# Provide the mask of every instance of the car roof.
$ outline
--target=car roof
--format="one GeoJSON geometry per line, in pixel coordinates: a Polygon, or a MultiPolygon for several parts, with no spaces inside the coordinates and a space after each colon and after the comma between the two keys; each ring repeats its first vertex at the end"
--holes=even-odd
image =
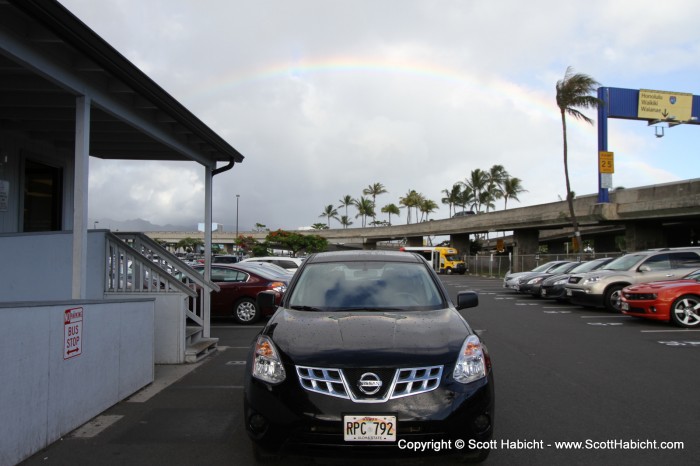
{"type": "Polygon", "coordinates": [[[396,251],[372,250],[361,250],[359,251],[337,251],[317,253],[310,256],[305,262],[310,263],[346,262],[353,261],[397,262],[416,262],[420,263],[424,261],[419,254],[396,251]]]}

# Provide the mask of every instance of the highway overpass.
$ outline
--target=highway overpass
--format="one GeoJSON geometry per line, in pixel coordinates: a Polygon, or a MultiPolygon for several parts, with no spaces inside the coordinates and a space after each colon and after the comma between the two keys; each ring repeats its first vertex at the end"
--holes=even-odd
{"type": "MultiPolygon", "coordinates": [[[[574,201],[574,208],[580,224],[584,229],[583,240],[587,239],[587,232],[596,238],[596,249],[602,251],[617,251],[614,237],[624,235],[627,250],[631,251],[659,247],[685,246],[698,244],[700,229],[700,178],[658,185],[618,190],[610,194],[610,203],[598,203],[597,194],[579,196],[574,201]]],[[[572,229],[567,202],[561,201],[551,203],[419,223],[378,227],[299,231],[299,233],[317,234],[327,239],[330,243],[374,249],[378,242],[405,239],[410,245],[421,245],[425,236],[450,236],[452,245],[463,251],[468,251],[470,235],[491,232],[513,232],[513,255],[537,254],[541,242],[547,242],[554,238],[563,238],[558,242],[563,246],[572,229]]],[[[200,232],[146,232],[150,237],[175,243],[185,237],[202,237],[200,232]]],[[[213,243],[233,244],[235,235],[231,232],[213,232],[213,243]]],[[[268,232],[241,232],[242,235],[263,239],[268,232]]]]}

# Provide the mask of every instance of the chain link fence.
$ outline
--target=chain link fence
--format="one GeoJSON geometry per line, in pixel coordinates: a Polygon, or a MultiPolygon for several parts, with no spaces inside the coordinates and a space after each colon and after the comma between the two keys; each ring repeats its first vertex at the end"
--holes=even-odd
{"type": "Polygon", "coordinates": [[[467,274],[498,278],[502,278],[510,271],[527,271],[547,262],[557,260],[585,261],[597,258],[612,257],[616,257],[623,254],[619,252],[613,253],[544,254],[524,255],[514,256],[511,254],[506,255],[498,254],[487,254],[467,255],[463,256],[467,269],[467,274]]]}

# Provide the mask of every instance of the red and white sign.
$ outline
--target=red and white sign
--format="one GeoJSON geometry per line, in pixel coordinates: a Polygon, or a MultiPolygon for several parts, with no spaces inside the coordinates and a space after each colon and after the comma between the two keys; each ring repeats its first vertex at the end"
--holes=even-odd
{"type": "Polygon", "coordinates": [[[66,310],[64,314],[64,348],[63,352],[64,360],[78,356],[82,354],[82,337],[83,315],[83,307],[66,310]]]}

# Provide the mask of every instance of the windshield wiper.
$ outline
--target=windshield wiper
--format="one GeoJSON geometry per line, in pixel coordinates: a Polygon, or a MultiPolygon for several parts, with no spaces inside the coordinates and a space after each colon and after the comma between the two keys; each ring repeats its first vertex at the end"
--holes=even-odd
{"type": "Polygon", "coordinates": [[[323,309],[311,306],[303,305],[294,305],[289,307],[291,308],[289,309],[306,311],[317,312],[325,312],[325,310],[323,309]]]}

